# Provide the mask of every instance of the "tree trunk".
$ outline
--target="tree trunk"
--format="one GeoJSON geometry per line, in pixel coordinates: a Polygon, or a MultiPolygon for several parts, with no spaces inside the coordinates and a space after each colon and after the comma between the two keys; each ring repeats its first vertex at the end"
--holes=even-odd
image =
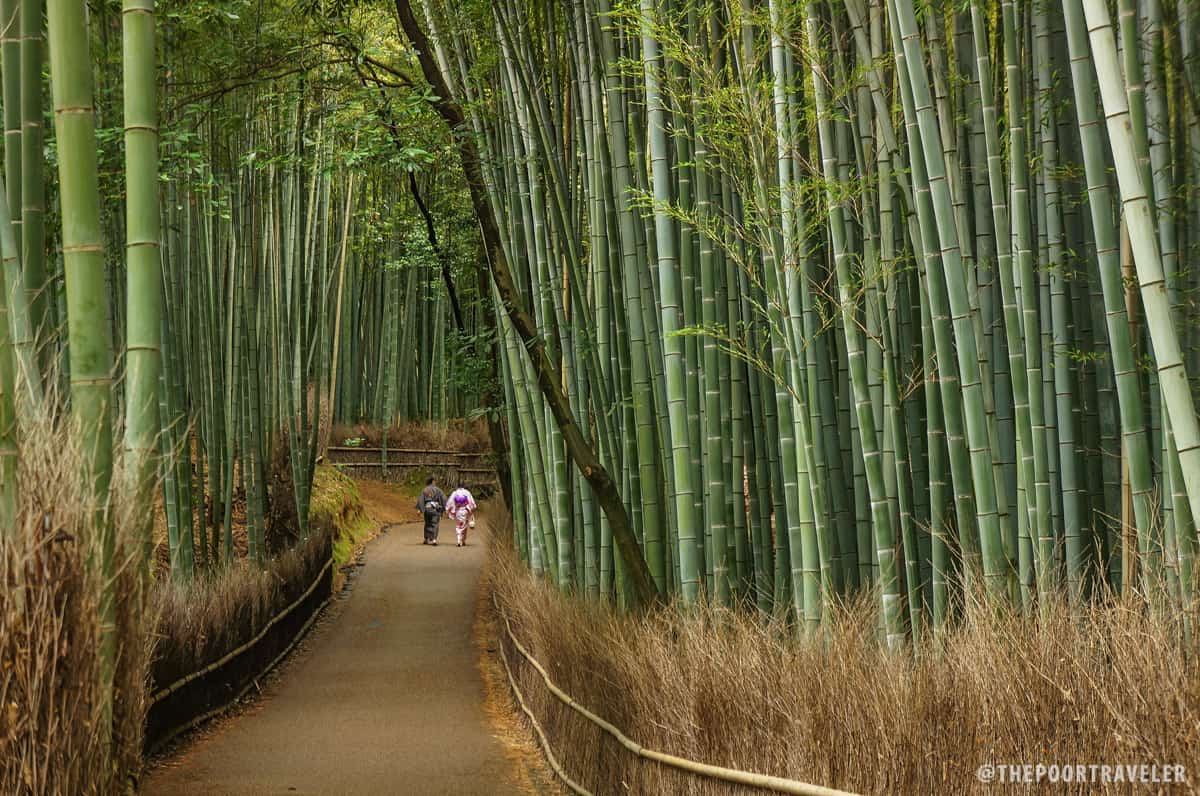
{"type": "Polygon", "coordinates": [[[510,319],[530,354],[540,387],[566,443],[568,452],[592,488],[613,530],[614,537],[639,602],[644,605],[656,601],[657,593],[616,484],[602,465],[573,417],[561,388],[562,378],[546,354],[545,343],[523,305],[504,254],[499,228],[488,201],[480,159],[468,124],[440,72],[426,36],[415,16],[408,0],[395,0],[401,27],[416,51],[424,75],[436,94],[433,105],[449,126],[458,146],[462,166],[487,252],[490,271],[510,319]]]}

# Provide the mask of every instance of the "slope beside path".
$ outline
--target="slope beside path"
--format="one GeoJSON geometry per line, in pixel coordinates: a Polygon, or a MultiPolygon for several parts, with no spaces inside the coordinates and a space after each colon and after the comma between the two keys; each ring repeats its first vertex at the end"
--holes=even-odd
{"type": "Polygon", "coordinates": [[[366,562],[348,595],[330,609],[337,613],[320,627],[251,709],[225,720],[148,774],[142,792],[154,794],[520,794],[516,768],[492,733],[483,709],[484,691],[472,636],[479,578],[485,550],[479,539],[464,549],[455,548],[452,523],[443,522],[439,547],[423,547],[411,502],[387,486],[360,483],[368,513],[387,528],[368,548],[366,562]]]}

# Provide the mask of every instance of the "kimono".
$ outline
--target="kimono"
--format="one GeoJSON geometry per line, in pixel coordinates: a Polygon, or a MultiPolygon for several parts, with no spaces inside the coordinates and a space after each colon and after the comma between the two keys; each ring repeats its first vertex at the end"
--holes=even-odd
{"type": "Polygon", "coordinates": [[[443,491],[435,485],[429,485],[423,489],[417,500],[416,507],[424,516],[424,544],[436,544],[438,535],[439,522],[443,507],[447,504],[443,491]]]}
{"type": "Polygon", "coordinates": [[[473,518],[477,505],[471,493],[464,488],[460,487],[451,493],[446,503],[447,513],[455,520],[457,545],[465,546],[469,527],[473,524],[473,518]],[[465,497],[465,502],[459,503],[459,497],[465,497]]]}

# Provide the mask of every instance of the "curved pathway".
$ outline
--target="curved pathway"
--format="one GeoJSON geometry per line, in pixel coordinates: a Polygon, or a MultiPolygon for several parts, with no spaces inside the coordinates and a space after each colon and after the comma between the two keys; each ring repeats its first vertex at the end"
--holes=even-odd
{"type": "MultiPolygon", "coordinates": [[[[444,520],[438,548],[422,546],[420,524],[392,525],[368,547],[366,562],[348,595],[292,662],[250,710],[226,720],[149,773],[142,792],[156,794],[519,794],[515,767],[491,732],[483,708],[484,692],[472,633],[484,547],[478,544],[456,549],[452,524],[444,520]]],[[[415,515],[410,502],[384,485],[363,484],[364,500],[372,517],[382,523],[411,520],[415,515]]]]}

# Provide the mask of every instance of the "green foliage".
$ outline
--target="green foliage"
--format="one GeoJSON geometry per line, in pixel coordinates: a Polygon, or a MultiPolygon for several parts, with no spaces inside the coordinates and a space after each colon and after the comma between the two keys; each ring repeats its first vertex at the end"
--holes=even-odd
{"type": "Polygon", "coordinates": [[[314,475],[310,514],[314,526],[331,528],[334,561],[336,567],[348,563],[356,547],[368,537],[375,526],[365,512],[357,488],[352,479],[336,467],[318,467],[314,475]]]}
{"type": "Polygon", "coordinates": [[[447,347],[450,353],[451,364],[448,370],[449,383],[466,394],[479,395],[495,388],[495,380],[492,375],[493,365],[493,346],[495,339],[495,334],[489,330],[475,334],[461,334],[456,331],[449,336],[447,347]]]}

